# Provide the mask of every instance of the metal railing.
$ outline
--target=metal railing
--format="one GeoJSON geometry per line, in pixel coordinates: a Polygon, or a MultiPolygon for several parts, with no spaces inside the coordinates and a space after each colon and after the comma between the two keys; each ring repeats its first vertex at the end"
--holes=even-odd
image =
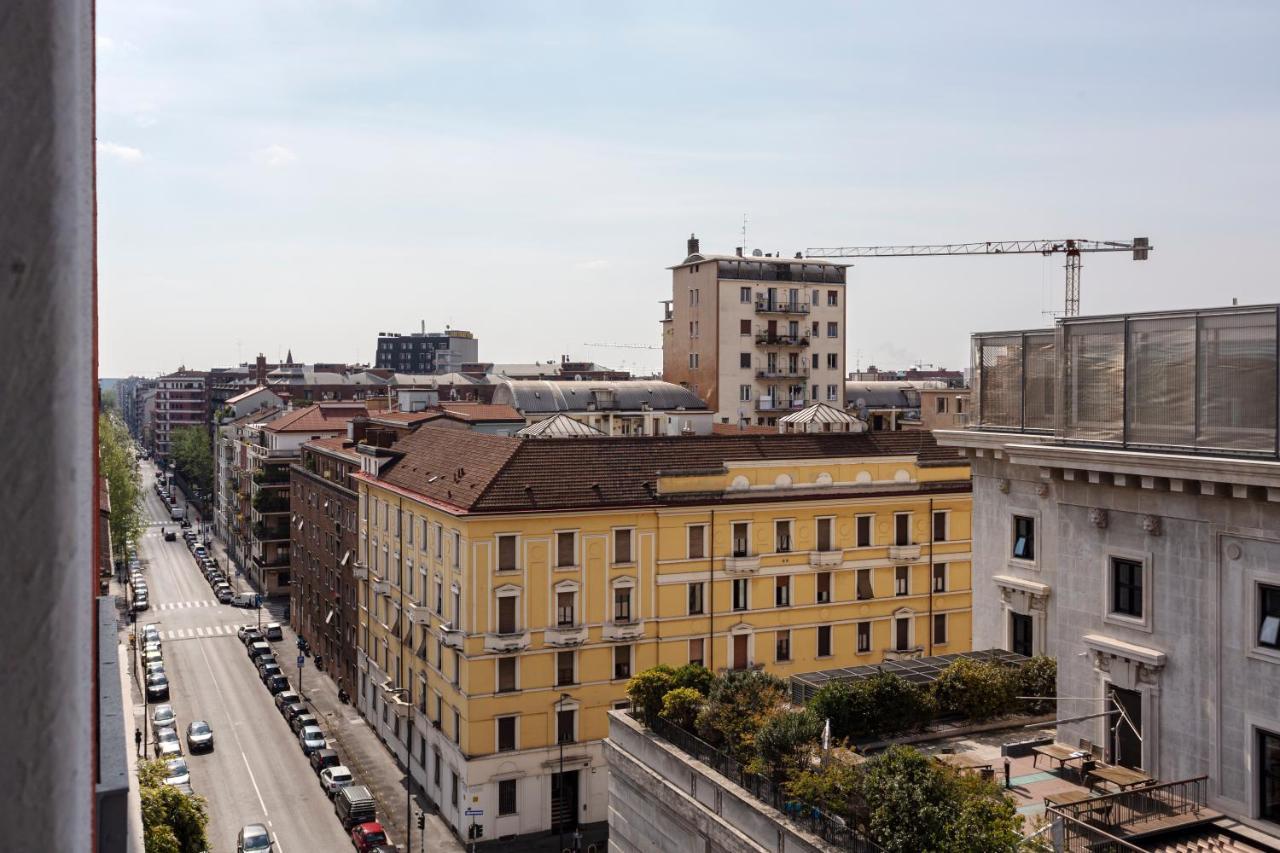
{"type": "Polygon", "coordinates": [[[755,303],[755,310],[759,313],[807,314],[810,310],[809,303],[800,301],[757,299],[755,303]]]}
{"type": "Polygon", "coordinates": [[[1146,786],[1097,797],[1077,803],[1057,807],[1058,811],[1069,817],[1086,823],[1095,828],[1103,828],[1111,832],[1123,835],[1142,833],[1144,824],[1181,816],[1198,814],[1206,805],[1207,775],[1188,779],[1146,786]]]}
{"type": "Polygon", "coordinates": [[[795,367],[785,366],[766,367],[756,370],[756,378],[793,378],[808,377],[810,373],[810,368],[806,365],[799,365],[795,367]]]}
{"type": "Polygon", "coordinates": [[[776,411],[797,411],[806,408],[811,402],[804,398],[792,400],[776,400],[769,398],[758,398],[756,405],[756,409],[763,412],[776,411]]]}
{"type": "Polygon", "coordinates": [[[760,345],[791,346],[807,347],[810,343],[810,333],[806,332],[791,334],[760,332],[755,335],[755,342],[760,345]]]}
{"type": "Polygon", "coordinates": [[[1053,849],[1065,853],[1142,853],[1143,849],[1124,840],[1060,812],[1056,807],[1049,807],[1047,811],[1048,816],[1056,821],[1061,828],[1061,846],[1055,845],[1053,849]]]}
{"type": "Polygon", "coordinates": [[[787,796],[780,785],[767,777],[748,771],[740,762],[683,729],[663,719],[659,718],[645,723],[650,730],[695,759],[707,765],[758,799],[784,814],[789,822],[841,849],[861,853],[879,853],[882,849],[843,819],[802,801],[787,796]]]}

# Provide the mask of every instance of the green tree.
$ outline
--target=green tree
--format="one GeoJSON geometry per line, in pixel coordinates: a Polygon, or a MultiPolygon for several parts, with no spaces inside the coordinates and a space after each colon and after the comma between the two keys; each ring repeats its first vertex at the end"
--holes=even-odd
{"type": "Polygon", "coordinates": [[[1035,714],[1048,713],[1054,710],[1056,703],[1049,700],[1056,695],[1056,682],[1057,668],[1056,659],[1042,655],[1031,658],[1017,669],[1013,679],[1017,695],[1024,697],[1046,697],[1046,701],[1019,701],[1015,707],[1026,712],[1035,714]]]}
{"type": "Polygon", "coordinates": [[[213,457],[208,435],[204,428],[199,426],[177,428],[173,433],[171,443],[171,455],[175,469],[191,484],[207,494],[211,492],[213,479],[213,457]]]}
{"type": "Polygon", "coordinates": [[[849,684],[843,689],[836,689],[824,697],[822,709],[815,712],[832,718],[833,736],[844,737],[887,736],[919,727],[932,719],[936,712],[936,706],[930,692],[893,674],[881,672],[849,684]],[[836,712],[839,701],[847,701],[847,711],[842,715],[836,712]]]}
{"type": "Polygon", "coordinates": [[[139,768],[139,776],[145,848],[146,853],[200,853],[209,847],[206,831],[208,820],[204,798],[192,794],[187,794],[175,787],[164,784],[165,761],[143,761],[139,768]]]}
{"type": "Polygon", "coordinates": [[[117,419],[102,413],[99,417],[99,448],[100,470],[106,479],[110,505],[109,530],[111,535],[113,555],[116,559],[124,559],[127,539],[136,542],[143,526],[142,503],[142,488],[130,438],[124,425],[117,419]]]}
{"type": "Polygon", "coordinates": [[[848,820],[852,818],[861,803],[861,780],[858,768],[833,758],[822,768],[805,768],[794,774],[784,786],[785,793],[793,799],[816,806],[825,812],[838,815],[848,820]]]}
{"type": "Polygon", "coordinates": [[[692,688],[704,697],[709,693],[711,684],[715,675],[702,665],[694,663],[690,663],[679,667],[673,673],[676,688],[692,688]]]}
{"type": "Polygon", "coordinates": [[[101,392],[100,399],[100,411],[117,415],[119,414],[118,396],[114,389],[109,389],[101,392]]]}
{"type": "Polygon", "coordinates": [[[755,743],[764,771],[776,781],[786,778],[795,770],[806,764],[813,747],[821,736],[824,723],[809,708],[798,710],[785,710],[770,716],[756,734],[755,743]]]}
{"type": "Polygon", "coordinates": [[[657,719],[663,707],[663,700],[666,694],[675,687],[674,670],[665,663],[656,666],[638,673],[629,680],[627,686],[627,694],[634,707],[640,710],[643,720],[647,723],[657,719]]]}
{"type": "Polygon", "coordinates": [[[848,682],[832,681],[823,686],[811,700],[808,705],[818,717],[831,722],[831,730],[833,738],[847,738],[854,735],[857,727],[862,725],[862,715],[856,706],[854,692],[848,682]]]}
{"type": "Polygon", "coordinates": [[[934,695],[942,712],[959,714],[969,719],[984,720],[1007,712],[1013,707],[1015,691],[1014,674],[1009,667],[999,663],[978,661],[963,658],[953,662],[940,673],[933,686],[934,695]]]}
{"type": "Polygon", "coordinates": [[[712,745],[728,750],[737,760],[748,762],[756,755],[755,744],[756,733],[785,697],[785,684],[779,679],[762,671],[743,670],[729,672],[714,678],[709,689],[707,702],[700,713],[696,725],[698,735],[712,745]]]}
{"type": "Polygon", "coordinates": [[[686,730],[692,730],[705,700],[703,695],[695,689],[690,687],[677,687],[664,694],[660,717],[686,730]]]}

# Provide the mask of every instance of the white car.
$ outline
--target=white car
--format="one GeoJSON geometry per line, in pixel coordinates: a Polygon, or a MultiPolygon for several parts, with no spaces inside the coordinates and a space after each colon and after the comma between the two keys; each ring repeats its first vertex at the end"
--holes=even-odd
{"type": "Polygon", "coordinates": [[[299,732],[299,738],[304,754],[309,756],[314,750],[325,748],[327,745],[323,732],[318,726],[310,725],[306,725],[301,728],[299,732]]]}
{"type": "Polygon", "coordinates": [[[152,725],[157,730],[168,727],[172,727],[176,728],[177,720],[176,714],[171,704],[166,703],[155,706],[152,716],[152,725]]]}
{"type": "Polygon", "coordinates": [[[166,761],[166,775],[163,781],[167,785],[178,785],[189,784],[190,780],[189,770],[186,762],[184,758],[179,757],[166,761]]]}
{"type": "Polygon", "coordinates": [[[350,769],[343,765],[335,765],[324,769],[320,775],[320,781],[328,796],[332,798],[340,790],[355,783],[350,769]]]}
{"type": "Polygon", "coordinates": [[[175,728],[164,728],[156,731],[155,751],[157,758],[169,759],[182,756],[181,740],[175,728]]]}

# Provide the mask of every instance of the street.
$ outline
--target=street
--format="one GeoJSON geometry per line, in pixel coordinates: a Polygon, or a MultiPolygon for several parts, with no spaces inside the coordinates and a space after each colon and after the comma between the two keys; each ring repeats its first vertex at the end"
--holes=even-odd
{"type": "MultiPolygon", "coordinates": [[[[341,850],[351,847],[297,740],[277,710],[235,632],[237,625],[258,621],[257,611],[218,604],[182,539],[164,542],[162,529],[178,529],[153,489],[154,467],[143,464],[149,522],[138,546],[150,592],[151,608],[138,614],[137,627],[157,623],[163,643],[163,657],[185,752],[185,726],[194,719],[205,719],[213,729],[216,745],[212,752],[187,756],[193,789],[208,801],[210,850],[234,851],[237,831],[245,824],[259,822],[268,825],[280,853],[341,850]]],[[[296,690],[296,651],[290,641],[273,643],[281,665],[296,690]]],[[[131,678],[137,727],[143,728],[143,702],[137,679],[131,678]]],[[[264,608],[262,622],[276,621],[264,608]]]]}

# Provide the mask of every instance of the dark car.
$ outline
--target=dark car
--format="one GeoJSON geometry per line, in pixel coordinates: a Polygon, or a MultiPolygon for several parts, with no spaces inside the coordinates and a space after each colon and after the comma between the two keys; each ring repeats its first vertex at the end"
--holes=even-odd
{"type": "Polygon", "coordinates": [[[295,716],[289,721],[291,728],[296,736],[305,726],[318,726],[318,721],[314,715],[308,712],[304,712],[295,716]]]}
{"type": "Polygon", "coordinates": [[[294,719],[300,715],[308,713],[307,706],[300,702],[296,702],[286,706],[282,712],[286,720],[291,723],[294,719]]]}
{"type": "Polygon", "coordinates": [[[279,664],[271,663],[260,668],[260,676],[264,684],[268,684],[269,679],[284,675],[279,664]]]}
{"type": "Polygon", "coordinates": [[[164,540],[172,542],[172,541],[176,541],[176,535],[175,531],[166,529],[164,532],[164,540]]]}
{"type": "Polygon", "coordinates": [[[341,761],[336,751],[330,748],[322,748],[313,752],[309,758],[310,764],[314,772],[318,775],[324,769],[328,767],[341,765],[341,761]]]}
{"type": "Polygon", "coordinates": [[[146,685],[147,698],[151,700],[163,700],[169,698],[169,683],[167,677],[162,673],[157,673],[147,676],[146,685]]]}
{"type": "Polygon", "coordinates": [[[274,674],[264,680],[264,683],[272,694],[279,694],[288,690],[289,686],[289,680],[282,674],[274,674]]]}
{"type": "Polygon", "coordinates": [[[263,634],[256,628],[249,628],[245,630],[244,634],[241,638],[246,647],[250,646],[251,644],[264,641],[263,634]]]}
{"type": "Polygon", "coordinates": [[[288,706],[300,702],[300,696],[295,691],[287,690],[276,695],[274,700],[277,710],[283,714],[288,706]]]}
{"type": "Polygon", "coordinates": [[[186,739],[189,752],[194,752],[214,749],[214,739],[213,732],[209,724],[203,720],[196,720],[189,724],[186,731],[186,739]]]}
{"type": "Polygon", "coordinates": [[[266,666],[273,665],[280,665],[274,653],[267,653],[256,658],[255,663],[260,675],[262,675],[266,666]]]}

